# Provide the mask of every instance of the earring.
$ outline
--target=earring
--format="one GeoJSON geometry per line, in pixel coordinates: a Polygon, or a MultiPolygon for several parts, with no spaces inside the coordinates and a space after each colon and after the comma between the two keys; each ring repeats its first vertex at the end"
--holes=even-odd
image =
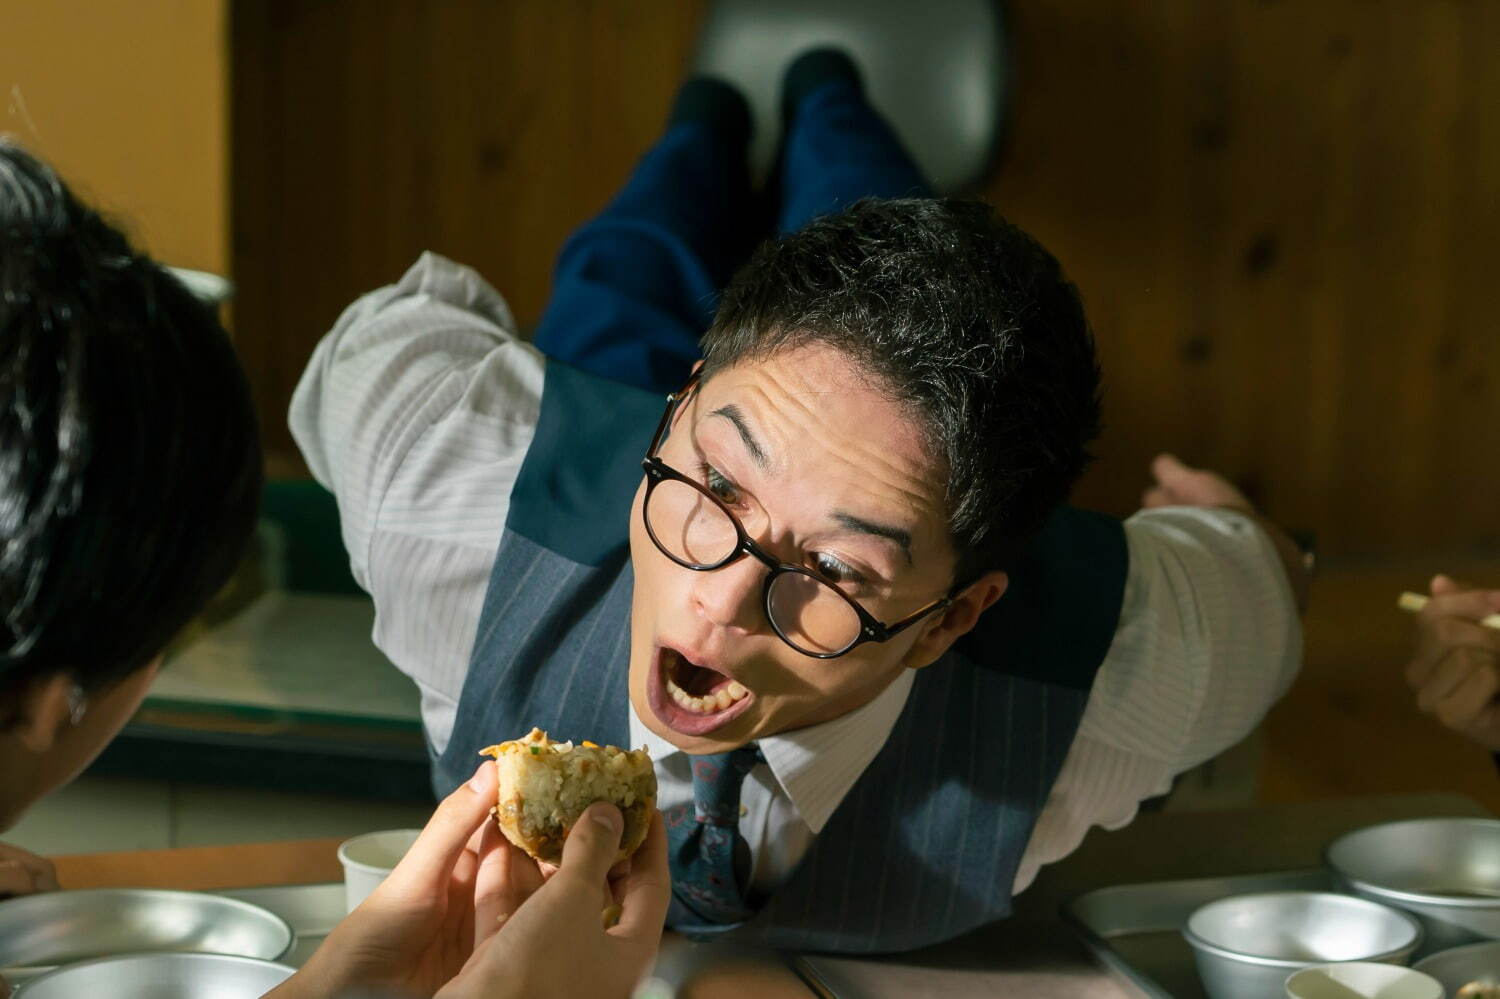
{"type": "Polygon", "coordinates": [[[76,726],[81,722],[87,711],[88,705],[87,699],[82,687],[74,683],[68,695],[70,718],[72,724],[76,726]]]}

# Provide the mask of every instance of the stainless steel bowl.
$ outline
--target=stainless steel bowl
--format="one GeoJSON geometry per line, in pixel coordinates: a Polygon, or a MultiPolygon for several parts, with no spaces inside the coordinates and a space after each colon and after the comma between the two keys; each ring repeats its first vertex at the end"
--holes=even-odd
{"type": "Polygon", "coordinates": [[[200,952],[266,959],[279,958],[290,949],[295,935],[285,920],[260,907],[238,900],[201,893],[139,889],[101,889],[43,893],[0,902],[0,975],[15,984],[59,965],[107,956],[159,951],[200,952]]]}
{"type": "Polygon", "coordinates": [[[1427,936],[1424,955],[1478,940],[1500,938],[1500,821],[1484,819],[1421,819],[1377,825],[1345,835],[1326,849],[1326,863],[1348,890],[1363,897],[1412,912],[1422,920],[1427,936]]]}
{"type": "Polygon", "coordinates": [[[1464,985],[1481,979],[1500,983],[1500,941],[1485,941],[1435,953],[1417,963],[1414,967],[1438,980],[1452,997],[1464,985]]]}
{"type": "Polygon", "coordinates": [[[111,999],[257,999],[293,975],[294,968],[268,961],[235,956],[193,953],[156,953],[104,958],[63,966],[34,979],[16,992],[17,999],[76,999],[81,996],[107,996],[111,999]]]}
{"type": "Polygon", "coordinates": [[[1404,965],[1422,941],[1422,926],[1406,913],[1350,896],[1320,892],[1273,892],[1234,896],[1204,905],[1191,914],[1182,933],[1192,949],[1206,991],[1212,999],[1230,999],[1281,995],[1288,976],[1307,966],[1360,960],[1404,965]]]}

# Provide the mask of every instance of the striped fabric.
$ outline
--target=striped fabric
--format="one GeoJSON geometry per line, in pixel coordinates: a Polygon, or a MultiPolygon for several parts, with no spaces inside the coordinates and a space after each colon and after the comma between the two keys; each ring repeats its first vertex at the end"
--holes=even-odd
{"type": "MultiPolygon", "coordinates": [[[[355,578],[375,596],[375,642],[420,688],[427,739],[436,754],[448,748],[517,475],[537,429],[546,363],[516,331],[503,299],[471,269],[426,253],[397,283],[354,302],[321,341],[295,394],[290,415],[291,429],[316,479],[335,492],[355,578]]],[[[1015,874],[1013,891],[1025,889],[1039,868],[1074,851],[1091,827],[1117,828],[1133,819],[1139,801],[1167,789],[1172,777],[1242,739],[1291,682],[1300,662],[1300,632],[1290,593],[1268,540],[1249,520],[1231,511],[1166,507],[1138,514],[1124,523],[1130,566],[1117,633],[1094,683],[1082,721],[1015,874]]],[[[789,880],[868,762],[883,750],[909,693],[894,683],[869,712],[761,742],[771,764],[752,773],[745,786],[742,831],[751,846],[755,886],[767,893],[789,880]]],[[[688,756],[655,752],[664,808],[691,798],[688,756]]],[[[633,742],[621,675],[616,711],[600,717],[618,743],[633,742]]]]}
{"type": "MultiPolygon", "coordinates": [[[[675,900],[668,925],[701,937],[723,936],[772,947],[854,953],[906,950],[943,940],[1009,914],[1015,873],[1077,729],[1088,694],[990,671],[953,654],[916,675],[906,706],[889,737],[791,874],[752,919],[737,925],[706,924],[675,900]]],[[[624,558],[599,567],[573,562],[508,529],[500,544],[452,737],[435,765],[435,790],[444,795],[472,773],[478,751],[501,733],[520,732],[535,724],[560,739],[626,742],[628,612],[633,577],[624,558]]]]}
{"type": "MultiPolygon", "coordinates": [[[[1016,573],[1032,566],[1013,586],[1027,612],[1007,617],[1003,635],[980,630],[916,676],[888,736],[790,873],[749,918],[735,923],[727,909],[704,905],[715,885],[675,879],[669,925],[700,938],[722,935],[769,946],[848,952],[900,951],[943,940],[1008,914],[1016,871],[1082,718],[1092,680],[1112,640],[1126,578],[1125,545],[1118,522],[1063,510],[1016,573]],[[1043,671],[1018,651],[1047,646],[1046,635],[1056,634],[1055,680],[1036,678],[1043,671]],[[1044,567],[1065,565],[1080,555],[1088,567],[1050,575],[1044,567]]],[[[451,737],[435,774],[443,794],[469,773],[478,750],[506,734],[540,726],[559,739],[625,742],[632,582],[625,532],[640,466],[619,457],[641,455],[660,402],[652,395],[554,362],[548,368],[536,433],[514,488],[508,522],[497,552],[451,737]]],[[[711,876],[709,867],[697,865],[684,870],[711,876]]]]}

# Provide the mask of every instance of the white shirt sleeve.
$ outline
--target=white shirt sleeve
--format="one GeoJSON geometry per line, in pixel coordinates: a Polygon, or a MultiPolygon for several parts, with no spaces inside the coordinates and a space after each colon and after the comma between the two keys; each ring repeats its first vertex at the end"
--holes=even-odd
{"type": "Polygon", "coordinates": [[[513,483],[533,436],[540,406],[544,368],[539,352],[518,338],[510,311],[501,296],[474,271],[428,252],[394,285],[372,292],[352,304],[318,345],[292,399],[289,418],[292,433],[316,479],[335,493],[353,575],[376,602],[375,644],[419,686],[427,735],[439,752],[447,744],[513,483]]]}
{"type": "Polygon", "coordinates": [[[1092,825],[1114,830],[1131,822],[1142,800],[1167,792],[1174,776],[1212,757],[1246,737],[1291,684],[1301,664],[1301,629],[1292,592],[1273,542],[1252,519],[1236,512],[1211,508],[1175,507],[1142,511],[1124,523],[1130,562],[1119,628],[1097,676],[1076,737],[1036,827],[1016,878],[1016,892],[1030,884],[1040,866],[1074,851],[1092,825]]]}

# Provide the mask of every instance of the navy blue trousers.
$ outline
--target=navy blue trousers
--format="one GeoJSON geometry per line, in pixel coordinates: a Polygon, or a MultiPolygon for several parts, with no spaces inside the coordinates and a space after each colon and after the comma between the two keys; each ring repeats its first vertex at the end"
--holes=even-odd
{"type": "Polygon", "coordinates": [[[601,376],[665,395],[681,386],[699,356],[699,338],[711,322],[720,290],[761,239],[798,229],[814,217],[839,210],[862,197],[930,196],[931,190],[887,123],[852,84],[835,80],[814,90],[798,105],[786,132],[766,198],[756,198],[748,179],[745,146],[706,122],[691,120],[674,123],[638,164],[625,186],[600,215],[583,225],[566,243],[557,263],[552,295],[534,338],[535,345],[547,356],[601,376]]]}

